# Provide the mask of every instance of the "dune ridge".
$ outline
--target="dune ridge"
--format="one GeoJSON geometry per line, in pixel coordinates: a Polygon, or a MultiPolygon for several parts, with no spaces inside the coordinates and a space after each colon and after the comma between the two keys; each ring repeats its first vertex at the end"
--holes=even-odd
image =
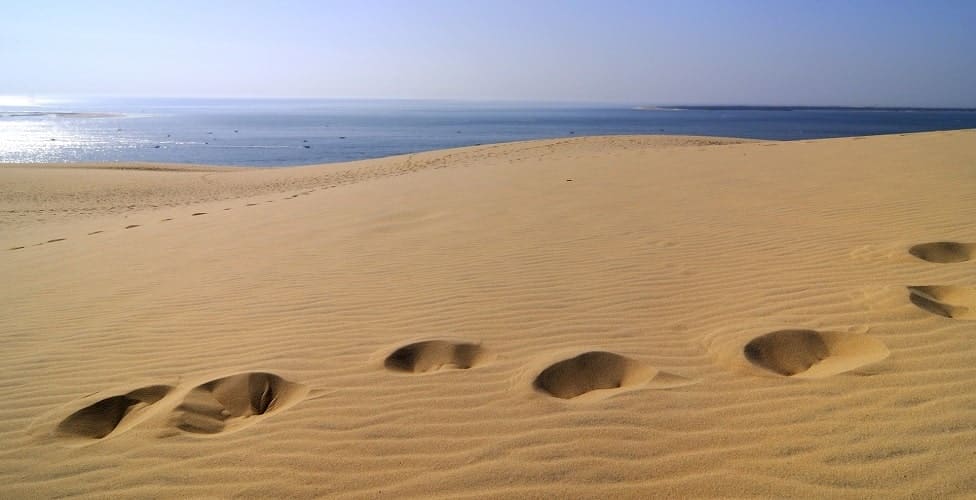
{"type": "Polygon", "coordinates": [[[972,325],[948,307],[968,307],[976,269],[956,248],[931,242],[976,242],[976,131],[962,131],[783,143],[689,138],[591,137],[465,148],[349,164],[249,171],[116,170],[0,166],[0,277],[0,333],[4,404],[0,409],[0,477],[7,496],[298,497],[514,498],[783,497],[823,498],[962,497],[976,489],[967,464],[973,462],[976,355],[972,325]]]}

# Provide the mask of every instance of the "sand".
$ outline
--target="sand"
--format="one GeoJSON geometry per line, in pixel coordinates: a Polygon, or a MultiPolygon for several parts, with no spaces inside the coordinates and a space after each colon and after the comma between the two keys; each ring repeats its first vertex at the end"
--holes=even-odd
{"type": "Polygon", "coordinates": [[[976,223],[976,130],[791,142],[672,137],[589,137],[472,147],[345,164],[261,170],[155,165],[0,166],[0,443],[0,497],[586,498],[715,497],[891,498],[968,496],[976,490],[976,223]]]}

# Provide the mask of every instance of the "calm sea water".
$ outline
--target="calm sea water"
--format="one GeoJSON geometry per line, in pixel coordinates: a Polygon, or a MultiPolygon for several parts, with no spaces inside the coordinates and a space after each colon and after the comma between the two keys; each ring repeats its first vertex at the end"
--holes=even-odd
{"type": "Polygon", "coordinates": [[[702,135],[785,140],[976,128],[976,112],[964,110],[864,110],[817,108],[790,109],[782,108],[639,109],[626,106],[586,106],[424,101],[336,100],[219,100],[155,99],[66,101],[31,107],[0,107],[0,162],[140,161],[255,166],[281,166],[366,159],[436,149],[519,140],[610,134],[659,134],[702,135]]]}

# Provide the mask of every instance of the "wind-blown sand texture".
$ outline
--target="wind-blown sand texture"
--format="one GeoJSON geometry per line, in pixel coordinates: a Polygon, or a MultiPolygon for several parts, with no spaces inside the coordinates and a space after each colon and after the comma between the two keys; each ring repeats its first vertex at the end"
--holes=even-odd
{"type": "Polygon", "coordinates": [[[972,495],[976,486],[976,260],[976,130],[783,143],[678,137],[593,137],[481,146],[345,164],[254,170],[147,165],[0,166],[0,394],[0,496],[465,498],[668,497],[937,498],[972,495]]]}

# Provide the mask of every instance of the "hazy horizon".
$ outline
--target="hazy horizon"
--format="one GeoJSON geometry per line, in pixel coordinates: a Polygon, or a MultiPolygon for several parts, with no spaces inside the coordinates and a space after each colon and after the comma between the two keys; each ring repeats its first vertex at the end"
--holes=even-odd
{"type": "Polygon", "coordinates": [[[0,32],[0,104],[15,97],[160,98],[368,99],[622,104],[653,106],[703,105],[976,108],[976,33],[976,3],[947,1],[934,4],[905,1],[822,2],[817,4],[760,1],[560,2],[361,2],[351,3],[294,1],[269,6],[251,2],[216,1],[204,5],[186,1],[155,3],[41,1],[6,5],[7,20],[0,32]]]}
{"type": "Polygon", "coordinates": [[[667,110],[671,108],[767,108],[776,109],[789,108],[860,109],[957,110],[976,111],[976,106],[910,106],[834,104],[811,104],[748,102],[689,102],[651,103],[647,102],[606,100],[602,101],[527,99],[457,98],[365,97],[293,96],[254,96],[134,95],[113,96],[109,95],[42,95],[36,96],[14,95],[0,95],[0,110],[5,107],[9,109],[20,108],[44,107],[53,108],[60,104],[138,101],[199,101],[203,102],[216,101],[297,101],[374,102],[431,103],[435,104],[534,105],[545,107],[599,106],[641,108],[667,110]]]}

